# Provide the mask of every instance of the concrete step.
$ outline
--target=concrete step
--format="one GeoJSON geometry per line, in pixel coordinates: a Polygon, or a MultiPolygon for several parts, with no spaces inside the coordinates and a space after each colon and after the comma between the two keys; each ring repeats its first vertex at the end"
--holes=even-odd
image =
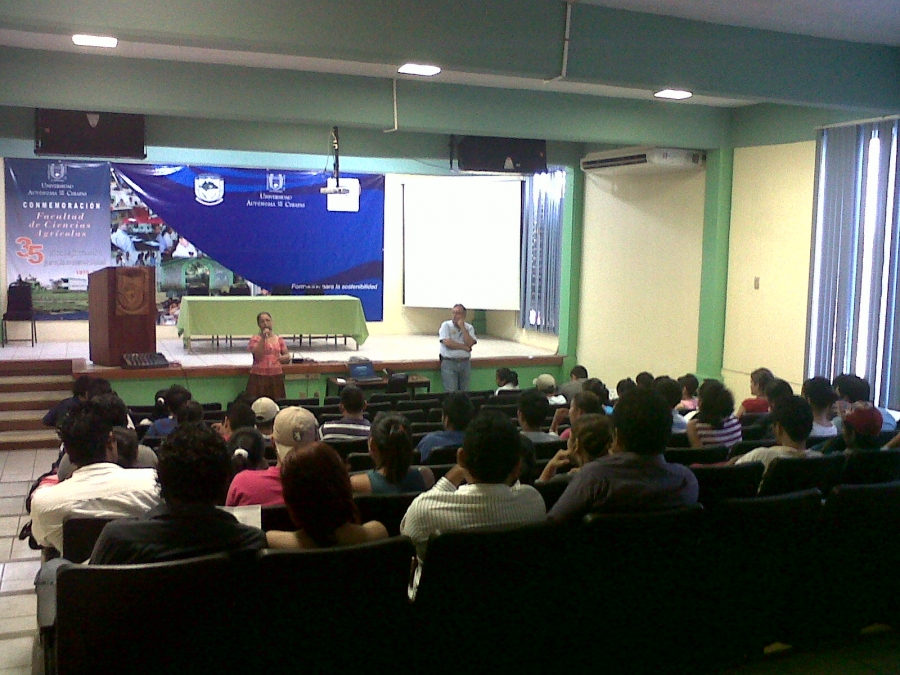
{"type": "Polygon", "coordinates": [[[0,392],[0,411],[27,410],[41,410],[45,412],[56,405],[61,401],[68,397],[68,392],[62,391],[38,391],[36,392],[0,392]]]}
{"type": "Polygon", "coordinates": [[[42,421],[45,411],[41,410],[13,410],[11,411],[0,411],[0,432],[4,431],[29,430],[43,430],[47,428],[43,425],[42,421]]]}
{"type": "Polygon", "coordinates": [[[42,449],[51,449],[55,447],[59,448],[59,440],[55,430],[51,429],[46,429],[42,430],[20,431],[0,431],[0,451],[9,450],[42,449]]]}
{"type": "Polygon", "coordinates": [[[73,380],[71,376],[61,375],[18,375],[16,376],[0,376],[0,393],[9,393],[31,391],[71,391],[73,380]]]}
{"type": "Polygon", "coordinates": [[[40,361],[32,360],[10,360],[0,362],[0,376],[33,375],[72,375],[72,360],[44,360],[40,361]]]}

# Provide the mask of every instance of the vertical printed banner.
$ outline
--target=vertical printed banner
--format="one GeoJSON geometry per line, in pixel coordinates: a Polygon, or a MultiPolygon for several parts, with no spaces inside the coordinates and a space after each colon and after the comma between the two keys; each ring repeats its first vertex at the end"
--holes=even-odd
{"type": "Polygon", "coordinates": [[[87,274],[110,264],[110,198],[109,165],[105,162],[78,162],[32,159],[6,159],[7,283],[27,283],[32,285],[35,308],[43,318],[87,318],[87,274]]]}

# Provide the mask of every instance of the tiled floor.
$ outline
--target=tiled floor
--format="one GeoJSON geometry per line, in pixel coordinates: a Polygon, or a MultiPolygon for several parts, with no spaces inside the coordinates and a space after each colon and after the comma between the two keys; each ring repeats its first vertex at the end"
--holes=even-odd
{"type": "Polygon", "coordinates": [[[40,553],[29,548],[27,542],[19,541],[17,536],[22,526],[29,519],[25,512],[24,498],[33,480],[48,470],[58,454],[58,450],[28,450],[11,452],[0,452],[0,675],[31,674],[34,645],[36,637],[36,600],[34,592],[34,578],[40,564],[40,553]]]}

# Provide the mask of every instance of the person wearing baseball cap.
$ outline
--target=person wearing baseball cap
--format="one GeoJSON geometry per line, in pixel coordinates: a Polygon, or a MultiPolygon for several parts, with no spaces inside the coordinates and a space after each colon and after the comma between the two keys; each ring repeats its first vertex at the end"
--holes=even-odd
{"type": "Polygon", "coordinates": [[[557,393],[557,386],[555,378],[549,374],[542,374],[533,380],[533,384],[535,388],[546,396],[550,405],[563,405],[568,402],[564,395],[557,393]]]}
{"type": "Polygon", "coordinates": [[[274,420],[280,409],[278,405],[271,398],[265,397],[260,397],[253,403],[251,407],[255,417],[256,428],[263,437],[265,445],[265,455],[266,459],[277,459],[277,457],[272,439],[274,420]]]}
{"type": "Polygon", "coordinates": [[[882,431],[883,423],[882,415],[877,408],[870,406],[858,406],[844,416],[841,432],[845,442],[847,450],[878,450],[883,446],[879,441],[879,437],[882,431]]]}
{"type": "Polygon", "coordinates": [[[281,466],[284,458],[291,450],[308,446],[317,440],[318,424],[314,415],[307,409],[296,406],[281,409],[274,418],[272,438],[277,456],[277,464],[263,471],[243,471],[235,476],[229,489],[226,501],[226,506],[252,505],[259,504],[264,506],[284,503],[281,479],[281,466]]]}

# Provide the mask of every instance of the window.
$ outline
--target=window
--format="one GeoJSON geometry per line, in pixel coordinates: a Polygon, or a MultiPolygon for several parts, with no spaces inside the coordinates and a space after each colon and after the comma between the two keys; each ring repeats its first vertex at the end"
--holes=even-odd
{"type": "Polygon", "coordinates": [[[854,373],[870,382],[875,404],[900,410],[900,315],[897,310],[900,257],[898,158],[898,118],[821,130],[818,145],[816,198],[813,234],[807,350],[807,376],[822,375],[831,378],[840,373],[854,373]]]}
{"type": "Polygon", "coordinates": [[[565,171],[552,171],[527,178],[524,185],[523,214],[520,327],[559,335],[559,320],[563,205],[566,177],[565,171]]]}

